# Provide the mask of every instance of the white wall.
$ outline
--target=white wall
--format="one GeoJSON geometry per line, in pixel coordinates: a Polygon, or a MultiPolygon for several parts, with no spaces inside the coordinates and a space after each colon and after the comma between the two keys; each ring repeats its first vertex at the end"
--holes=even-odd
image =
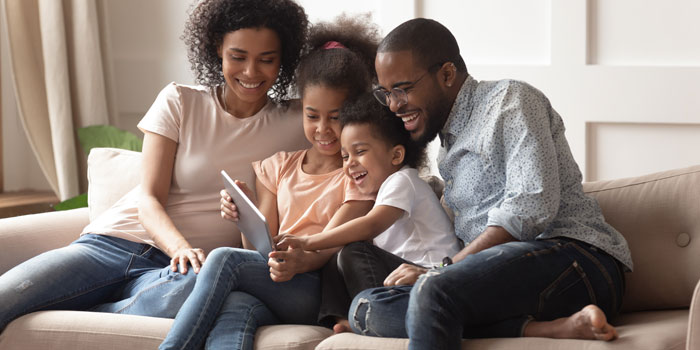
{"type": "MultiPolygon", "coordinates": [[[[471,74],[481,80],[508,78],[525,80],[544,92],[564,119],[571,148],[587,180],[631,176],[654,171],[700,163],[700,59],[700,9],[700,3],[694,0],[611,0],[360,0],[348,1],[300,0],[312,21],[331,19],[341,12],[360,13],[370,11],[384,33],[406,20],[417,16],[433,18],[445,24],[456,36],[471,74]]],[[[101,0],[106,13],[107,39],[110,51],[117,109],[116,126],[136,132],[135,125],[148,108],[160,89],[171,80],[190,84],[193,80],[186,58],[184,46],[179,39],[191,0],[101,0]]],[[[32,156],[15,116],[5,60],[3,58],[3,141],[6,189],[30,187],[48,188],[32,156]]]]}

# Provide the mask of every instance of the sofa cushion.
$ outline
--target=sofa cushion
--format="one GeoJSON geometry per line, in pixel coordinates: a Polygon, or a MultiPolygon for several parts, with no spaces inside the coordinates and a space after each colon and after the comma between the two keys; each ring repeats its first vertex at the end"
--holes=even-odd
{"type": "Polygon", "coordinates": [[[700,203],[700,165],[687,168],[672,170],[638,177],[588,183],[584,184],[584,190],[598,200],[607,222],[621,232],[628,242],[634,263],[634,273],[626,273],[627,285],[623,303],[623,311],[635,311],[677,308],[687,308],[690,304],[693,291],[700,276],[700,203]]]}
{"type": "Polygon", "coordinates": [[[112,148],[93,148],[88,157],[88,204],[90,212],[89,217],[91,221],[114,204],[119,199],[130,190],[140,183],[141,153],[127,150],[112,148]]]}
{"type": "MultiPolygon", "coordinates": [[[[5,331],[0,334],[0,350],[19,349],[25,350],[66,349],[99,349],[126,350],[156,349],[166,335],[172,324],[173,319],[157,318],[131,315],[76,311],[42,311],[26,315],[15,320],[8,325],[5,331]]],[[[333,334],[330,329],[314,326],[292,325],[261,326],[256,335],[255,349],[275,350],[279,349],[312,350],[324,339],[333,334]]]]}
{"type": "MultiPolygon", "coordinates": [[[[640,312],[622,315],[613,322],[618,331],[619,338],[611,342],[587,340],[536,338],[507,338],[471,339],[462,341],[462,349],[488,349],[501,350],[520,349],[543,350],[547,349],[588,350],[612,350],[616,349],[655,350],[661,349],[670,350],[678,350],[685,349],[685,344],[688,314],[688,310],[674,310],[670,311],[640,312]]],[[[355,349],[378,350],[402,350],[407,349],[409,339],[382,338],[362,336],[351,333],[343,333],[329,337],[318,345],[317,350],[348,350],[355,349]]]]}

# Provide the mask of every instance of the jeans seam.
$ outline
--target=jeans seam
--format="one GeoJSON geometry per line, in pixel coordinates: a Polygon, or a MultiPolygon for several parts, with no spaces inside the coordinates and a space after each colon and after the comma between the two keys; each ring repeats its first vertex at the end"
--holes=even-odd
{"type": "Polygon", "coordinates": [[[246,324],[244,330],[241,335],[240,344],[241,342],[241,348],[244,349],[246,348],[245,343],[247,339],[245,335],[250,327],[251,320],[251,316],[254,312],[253,311],[258,308],[262,306],[260,305],[253,305],[249,310],[249,312],[246,318],[246,324]]]}
{"type": "MultiPolygon", "coordinates": [[[[201,313],[201,310],[207,310],[215,296],[216,286],[216,282],[222,281],[220,277],[223,271],[232,255],[237,251],[233,250],[230,250],[226,252],[226,256],[220,265],[217,271],[215,282],[212,286],[211,290],[208,294],[205,303],[202,307],[196,323],[191,328],[186,340],[184,342],[183,349],[191,342],[193,338],[196,334],[193,330],[200,327],[205,318],[201,313]]],[[[227,295],[231,292],[234,280],[233,275],[236,275],[233,273],[231,273],[231,278],[227,278],[227,287],[223,290],[227,291],[227,295]]],[[[231,271],[234,272],[238,269],[238,265],[231,271]]]]}
{"type": "Polygon", "coordinates": [[[54,299],[45,303],[32,305],[26,308],[15,317],[11,318],[11,320],[14,319],[20,315],[43,310],[51,306],[74,298],[91,292],[109,285],[121,282],[125,280],[124,278],[116,278],[90,287],[77,290],[73,293],[71,293],[60,298],[54,299]]]}
{"type": "MultiPolygon", "coordinates": [[[[585,249],[581,247],[574,242],[570,242],[578,251],[589,259],[600,271],[608,284],[609,289],[611,294],[612,301],[612,310],[618,310],[618,303],[616,289],[613,282],[611,277],[608,271],[602,263],[598,259],[585,249]]],[[[616,265],[618,263],[615,261],[616,265]]]]}
{"type": "Polygon", "coordinates": [[[138,300],[141,295],[149,291],[159,287],[165,284],[171,283],[172,281],[173,280],[169,280],[161,282],[155,285],[153,285],[148,288],[140,290],[132,299],[130,303],[126,305],[122,308],[113,312],[114,313],[120,314],[124,312],[133,306],[138,300]]]}
{"type": "Polygon", "coordinates": [[[377,286],[376,273],[371,262],[370,256],[369,252],[365,249],[363,249],[360,251],[364,258],[366,263],[365,265],[370,269],[370,275],[372,279],[372,283],[377,286]]]}

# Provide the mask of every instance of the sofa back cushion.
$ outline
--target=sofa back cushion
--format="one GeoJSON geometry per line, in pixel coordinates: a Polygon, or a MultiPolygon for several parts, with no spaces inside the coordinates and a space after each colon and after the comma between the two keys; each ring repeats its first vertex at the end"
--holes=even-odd
{"type": "Polygon", "coordinates": [[[112,148],[93,148],[88,157],[88,195],[89,217],[91,221],[107,209],[111,207],[121,197],[140,183],[141,153],[127,150],[112,148]]]}
{"type": "Polygon", "coordinates": [[[688,307],[691,301],[693,290],[700,277],[700,165],[691,167],[656,173],[639,177],[584,183],[584,191],[598,200],[607,221],[624,235],[630,247],[634,264],[634,272],[626,274],[627,285],[623,305],[623,311],[636,311],[688,307]]]}

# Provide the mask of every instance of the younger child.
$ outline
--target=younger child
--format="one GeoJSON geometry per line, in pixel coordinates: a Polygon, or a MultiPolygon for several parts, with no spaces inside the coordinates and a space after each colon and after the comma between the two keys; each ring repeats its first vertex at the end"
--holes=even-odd
{"type": "Polygon", "coordinates": [[[368,214],[321,233],[305,236],[286,236],[281,238],[278,245],[283,247],[287,245],[308,250],[316,250],[342,246],[352,242],[373,241],[375,246],[364,243],[357,243],[346,246],[338,255],[338,270],[343,278],[334,280],[330,274],[323,274],[324,289],[344,282],[348,294],[346,299],[336,297],[340,292],[336,289],[334,301],[324,299],[320,317],[320,323],[327,323],[331,317],[337,322],[335,332],[349,331],[345,317],[351,298],[364,289],[382,286],[388,274],[404,262],[427,267],[439,266],[444,258],[454,256],[461,248],[460,242],[453,233],[453,226],[431,187],[418,176],[417,166],[424,153],[410,141],[410,133],[403,127],[401,119],[396,117],[386,108],[378,104],[371,94],[365,94],[352,103],[346,103],[340,114],[342,130],[341,137],[341,151],[345,175],[352,179],[362,193],[376,195],[375,204],[368,214]]]}

